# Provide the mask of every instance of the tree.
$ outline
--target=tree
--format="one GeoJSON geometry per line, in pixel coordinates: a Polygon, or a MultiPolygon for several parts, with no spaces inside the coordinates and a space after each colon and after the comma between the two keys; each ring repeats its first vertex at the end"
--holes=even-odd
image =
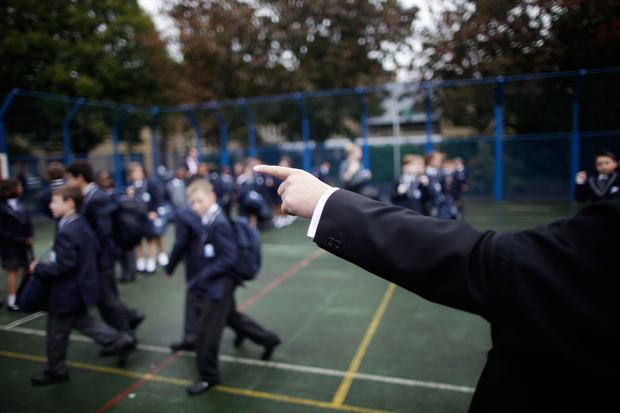
{"type": "MultiPolygon", "coordinates": [[[[188,93],[196,101],[220,100],[297,91],[309,91],[381,84],[390,80],[391,73],[383,69],[382,62],[393,57],[396,52],[408,47],[407,40],[412,34],[412,25],[418,9],[405,9],[395,0],[356,1],[334,0],[311,2],[282,0],[249,2],[232,0],[179,0],[169,5],[167,12],[174,20],[179,30],[184,73],[191,82],[188,93]]],[[[354,98],[350,103],[343,105],[336,100],[324,101],[319,117],[315,111],[311,116],[311,134],[314,139],[325,140],[332,132],[353,135],[354,131],[345,120],[359,117],[357,102],[354,98]]],[[[299,127],[299,114],[295,104],[287,104],[283,111],[274,112],[274,122],[288,124],[287,133],[289,139],[299,127]]],[[[377,101],[371,101],[368,108],[375,113],[380,110],[377,101]]]]}
{"type": "MultiPolygon", "coordinates": [[[[3,41],[0,45],[0,93],[6,93],[14,87],[50,93],[121,103],[144,104],[159,104],[168,102],[175,87],[173,62],[169,59],[164,43],[160,38],[150,18],[139,6],[136,0],[75,0],[71,1],[53,0],[40,1],[28,0],[6,0],[0,14],[0,30],[3,34],[3,41]]],[[[52,105],[37,101],[37,111],[21,106],[17,99],[7,119],[8,127],[21,132],[37,142],[45,143],[48,148],[57,149],[60,142],[59,126],[69,109],[67,105],[56,103],[52,105]]],[[[109,124],[119,113],[107,112],[81,111],[72,130],[72,146],[77,153],[86,153],[103,141],[103,130],[109,131],[109,124]]],[[[131,133],[131,138],[137,138],[137,133],[131,133]]]]}

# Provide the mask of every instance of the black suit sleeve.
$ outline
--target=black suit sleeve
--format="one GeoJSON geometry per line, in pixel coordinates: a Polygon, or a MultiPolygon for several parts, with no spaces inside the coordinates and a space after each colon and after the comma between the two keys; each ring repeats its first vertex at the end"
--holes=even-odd
{"type": "Polygon", "coordinates": [[[496,235],[492,232],[479,232],[470,225],[459,221],[447,221],[423,216],[415,212],[398,207],[390,206],[347,191],[339,190],[332,194],[325,205],[314,240],[322,248],[375,274],[431,301],[480,315],[488,319],[489,315],[489,253],[496,235]]]}

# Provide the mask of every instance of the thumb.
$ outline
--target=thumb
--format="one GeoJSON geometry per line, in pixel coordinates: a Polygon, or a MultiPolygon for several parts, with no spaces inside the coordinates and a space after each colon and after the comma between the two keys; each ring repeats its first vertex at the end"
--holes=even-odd
{"type": "Polygon", "coordinates": [[[257,165],[252,169],[257,173],[270,175],[284,180],[288,178],[296,169],[292,168],[276,166],[262,165],[257,165]]]}

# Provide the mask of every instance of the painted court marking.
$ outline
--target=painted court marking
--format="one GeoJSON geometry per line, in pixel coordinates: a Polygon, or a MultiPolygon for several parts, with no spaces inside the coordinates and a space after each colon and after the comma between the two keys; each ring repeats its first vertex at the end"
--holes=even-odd
{"type": "MultiPolygon", "coordinates": [[[[119,369],[69,361],[67,361],[67,365],[76,368],[124,376],[141,378],[138,381],[111,400],[95,413],[103,413],[113,406],[147,381],[155,381],[185,386],[193,385],[192,381],[162,376],[156,374],[182,354],[177,352],[157,367],[146,374],[119,369]]],[[[315,407],[345,411],[364,413],[391,413],[386,411],[354,406],[344,405],[334,405],[333,403],[288,396],[218,385],[212,389],[216,391],[256,398],[315,407]]],[[[20,353],[0,351],[0,356],[27,360],[45,363],[48,360],[44,357],[20,353]]]]}
{"type": "MultiPolygon", "coordinates": [[[[345,371],[298,365],[293,364],[236,357],[225,355],[220,355],[218,359],[222,362],[234,363],[290,371],[336,377],[345,377],[348,373],[345,371]]],[[[462,386],[443,383],[416,380],[360,373],[355,373],[353,378],[364,380],[409,386],[445,390],[468,393],[473,393],[475,388],[466,386],[462,386]]],[[[137,348],[143,351],[167,354],[171,351],[169,347],[158,346],[142,344],[138,344],[137,348]]],[[[17,327],[7,331],[45,337],[46,331],[42,330],[17,327]]],[[[84,336],[71,334],[69,338],[73,341],[85,342],[94,344],[93,340],[84,336]]],[[[184,352],[184,356],[191,357],[195,357],[195,352],[184,352]]]]}
{"type": "Polygon", "coordinates": [[[321,249],[316,249],[310,256],[304,259],[297,264],[282,275],[271,282],[261,290],[242,304],[237,307],[237,311],[241,312],[243,311],[263,296],[285,280],[293,275],[316,259],[326,252],[321,249]]]}
{"type": "MultiPolygon", "coordinates": [[[[324,250],[318,249],[308,257],[304,259],[284,274],[277,278],[256,294],[248,299],[241,305],[237,307],[237,311],[242,311],[248,307],[285,280],[306,266],[325,252],[324,250]]],[[[139,387],[147,381],[147,379],[143,378],[111,400],[99,411],[96,413],[101,413],[113,406],[123,399],[129,393],[139,387]]],[[[157,372],[173,361],[175,359],[183,353],[177,352],[174,356],[168,359],[154,369],[153,372],[157,372]]]]}
{"type": "Polygon", "coordinates": [[[2,327],[3,330],[9,330],[13,328],[40,317],[46,314],[43,310],[39,312],[35,313],[18,320],[15,321],[2,327]]]}
{"type": "Polygon", "coordinates": [[[298,245],[300,246],[291,245],[269,244],[261,244],[261,250],[265,252],[290,253],[310,253],[316,250],[316,248],[310,245],[308,246],[298,245]]]}
{"type": "Polygon", "coordinates": [[[396,284],[390,283],[378,308],[354,357],[351,363],[344,379],[341,383],[332,401],[333,404],[338,405],[342,405],[348,393],[355,375],[360,367],[361,362],[374,335],[387,306],[393,294],[396,284]]]}

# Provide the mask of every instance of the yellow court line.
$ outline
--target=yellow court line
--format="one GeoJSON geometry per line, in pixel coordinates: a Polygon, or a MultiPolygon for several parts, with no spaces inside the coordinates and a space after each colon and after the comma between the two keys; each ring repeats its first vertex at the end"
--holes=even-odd
{"type": "MultiPolygon", "coordinates": [[[[218,385],[212,390],[222,392],[250,397],[315,407],[327,409],[363,413],[392,413],[386,411],[347,405],[338,405],[331,402],[325,402],[301,398],[256,391],[252,390],[241,389],[218,385]]],[[[183,386],[191,386],[195,382],[188,380],[178,379],[169,377],[133,372],[125,370],[77,362],[67,361],[67,365],[82,369],[132,377],[143,378],[154,381],[180,385],[183,386]]],[[[46,363],[48,358],[20,353],[0,351],[0,356],[22,359],[46,363]]]]}
{"type": "Polygon", "coordinates": [[[367,349],[375,333],[384,312],[390,300],[395,288],[395,284],[390,283],[381,303],[376,312],[356,353],[350,365],[346,375],[340,385],[332,401],[333,405],[342,406],[351,386],[354,377],[358,370],[367,349]]]}

